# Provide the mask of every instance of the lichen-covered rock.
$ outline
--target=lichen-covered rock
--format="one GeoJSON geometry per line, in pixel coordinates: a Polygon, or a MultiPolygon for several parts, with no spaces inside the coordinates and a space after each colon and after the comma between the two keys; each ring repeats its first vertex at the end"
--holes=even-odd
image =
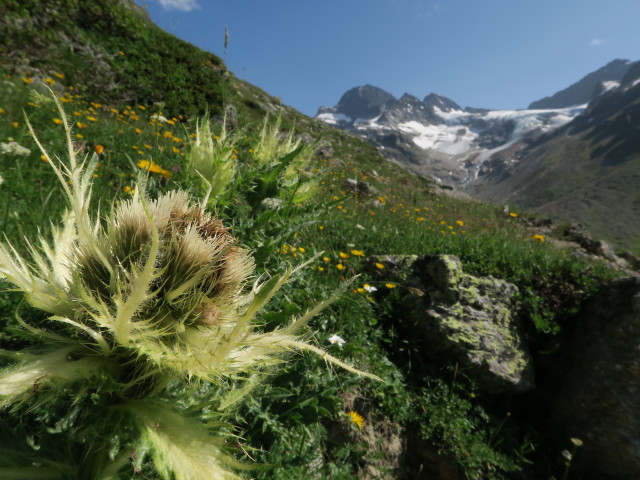
{"type": "Polygon", "coordinates": [[[628,277],[614,281],[583,307],[576,330],[572,335],[562,363],[558,365],[558,395],[555,406],[555,423],[560,426],[566,438],[575,437],[583,440],[583,445],[575,456],[573,468],[579,469],[584,479],[640,479],[640,277],[628,277]]]}
{"type": "Polygon", "coordinates": [[[403,317],[411,319],[412,330],[411,335],[424,342],[429,353],[448,356],[475,378],[480,388],[493,393],[527,391],[534,387],[534,376],[531,358],[519,332],[515,317],[517,287],[509,282],[491,277],[478,277],[464,273],[461,263],[457,257],[450,255],[434,255],[423,257],[379,257],[375,260],[389,266],[387,278],[400,282],[410,294],[399,302],[397,308],[403,311],[403,317]]]}

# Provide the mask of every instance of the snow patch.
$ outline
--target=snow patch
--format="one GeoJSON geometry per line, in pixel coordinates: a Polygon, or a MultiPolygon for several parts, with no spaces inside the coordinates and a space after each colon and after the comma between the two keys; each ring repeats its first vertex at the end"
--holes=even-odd
{"type": "Polygon", "coordinates": [[[616,81],[603,81],[602,84],[603,89],[602,94],[603,94],[620,86],[620,82],[616,81]]]}
{"type": "Polygon", "coordinates": [[[351,123],[352,119],[344,114],[338,113],[321,113],[316,116],[316,118],[328,124],[333,125],[337,125],[341,123],[351,123]]]}
{"type": "Polygon", "coordinates": [[[469,128],[461,125],[452,126],[442,125],[425,125],[415,121],[398,124],[399,129],[404,132],[414,136],[413,141],[420,148],[433,150],[451,155],[460,155],[469,152],[473,147],[474,140],[478,137],[477,133],[472,132],[469,128]]]}

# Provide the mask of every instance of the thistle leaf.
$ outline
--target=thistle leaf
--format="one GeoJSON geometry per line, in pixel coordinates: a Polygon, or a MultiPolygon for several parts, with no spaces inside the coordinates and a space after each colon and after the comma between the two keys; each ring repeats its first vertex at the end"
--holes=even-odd
{"type": "Polygon", "coordinates": [[[179,414],[160,404],[147,401],[133,401],[126,404],[142,432],[142,443],[144,448],[149,450],[155,466],[162,479],[189,480],[241,480],[239,476],[229,469],[249,469],[247,465],[241,463],[225,451],[225,439],[211,434],[204,424],[179,414]]]}

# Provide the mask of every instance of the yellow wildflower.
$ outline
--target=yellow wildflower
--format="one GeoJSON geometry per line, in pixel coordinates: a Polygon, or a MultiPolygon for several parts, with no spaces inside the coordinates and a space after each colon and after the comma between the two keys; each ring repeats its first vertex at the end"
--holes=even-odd
{"type": "Polygon", "coordinates": [[[337,269],[342,271],[346,269],[346,267],[342,264],[337,264],[336,267],[337,269]]]}
{"type": "Polygon", "coordinates": [[[348,257],[349,255],[348,254],[343,252],[339,252],[339,257],[343,259],[349,258],[348,257]]]}
{"type": "Polygon", "coordinates": [[[377,262],[376,261],[375,265],[377,269],[383,269],[385,268],[384,264],[377,262]]]}
{"type": "Polygon", "coordinates": [[[104,152],[105,148],[105,147],[99,144],[96,144],[94,148],[95,152],[99,155],[100,155],[104,152]]]}
{"type": "Polygon", "coordinates": [[[365,421],[363,417],[358,413],[354,411],[350,411],[346,414],[350,417],[350,421],[356,425],[357,425],[360,430],[363,426],[365,421]]]}
{"type": "Polygon", "coordinates": [[[539,234],[536,234],[532,236],[531,239],[541,242],[543,242],[545,241],[545,237],[544,236],[539,234]]]}
{"type": "Polygon", "coordinates": [[[326,262],[330,262],[330,258],[325,256],[324,258],[323,256],[323,261],[326,262]]]}
{"type": "Polygon", "coordinates": [[[385,286],[390,289],[396,288],[396,285],[391,283],[386,283],[385,286]]]}
{"type": "Polygon", "coordinates": [[[52,120],[56,125],[60,125],[64,122],[61,119],[57,118],[53,118],[52,120]]]}
{"type": "Polygon", "coordinates": [[[92,116],[88,116],[87,119],[88,120],[92,122],[96,122],[98,121],[97,118],[96,118],[92,116]]]}
{"type": "Polygon", "coordinates": [[[154,173],[159,173],[165,178],[170,178],[170,172],[162,168],[161,166],[150,160],[141,160],[136,164],[139,168],[147,170],[154,173]]]}
{"type": "Polygon", "coordinates": [[[351,254],[355,256],[365,256],[364,251],[355,249],[353,250],[351,250],[351,254]]]}
{"type": "Polygon", "coordinates": [[[28,85],[28,84],[32,83],[33,79],[32,77],[22,77],[22,79],[23,83],[28,85]]]}

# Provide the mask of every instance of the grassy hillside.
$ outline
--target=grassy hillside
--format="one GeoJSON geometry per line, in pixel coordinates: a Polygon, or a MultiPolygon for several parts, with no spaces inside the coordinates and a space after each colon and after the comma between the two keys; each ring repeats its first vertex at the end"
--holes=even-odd
{"type": "MultiPolygon", "coordinates": [[[[49,239],[48,224],[58,224],[64,205],[63,188],[51,167],[55,154],[65,160],[64,122],[46,87],[54,90],[73,124],[72,146],[82,155],[97,155],[93,183],[93,211],[108,212],[113,204],[132,199],[139,174],[149,169],[146,189],[151,199],[180,188],[199,198],[205,190],[192,169],[202,118],[197,114],[212,113],[216,121],[229,105],[237,109],[237,127],[229,144],[218,122],[210,138],[227,147],[236,173],[211,207],[257,262],[254,279],[279,278],[291,267],[307,262],[260,312],[256,331],[271,332],[343,289],[340,298],[311,320],[303,335],[342,361],[383,378],[381,383],[327,365],[320,355],[285,356],[289,363],[255,370],[265,377],[231,412],[216,413],[225,392],[250,377],[244,374],[225,383],[175,381],[164,388],[141,383],[136,391],[90,376],[59,390],[46,386],[46,376],[29,383],[23,403],[0,412],[0,476],[24,468],[38,478],[92,479],[88,472],[104,472],[99,478],[172,478],[160,460],[150,461],[149,451],[139,448],[136,417],[122,414],[123,397],[135,403],[151,399],[184,416],[184,425],[209,425],[233,457],[252,468],[242,478],[433,478],[445,471],[454,479],[559,478],[568,467],[555,448],[566,439],[555,438],[537,391],[516,395],[489,394],[448,358],[430,359],[414,340],[403,333],[401,314],[391,308],[394,298],[416,293],[371,261],[381,255],[454,254],[462,260],[465,272],[502,278],[516,284],[521,292],[517,309],[543,385],[545,369],[553,369],[553,356],[573,323],[580,303],[614,275],[599,264],[590,264],[549,246],[520,212],[509,215],[481,203],[461,201],[435,193],[429,184],[384,161],[372,146],[301,115],[228,72],[220,60],[161,31],[127,2],[61,0],[48,2],[2,1],[0,35],[9,39],[0,52],[3,79],[0,85],[0,229],[21,255],[30,256],[26,238],[33,242],[39,233],[49,239]],[[300,164],[299,172],[315,190],[313,198],[294,202],[279,194],[291,186],[269,183],[275,168],[295,159],[286,155],[273,164],[259,165],[260,129],[265,113],[281,115],[282,127],[320,140],[318,151],[300,164]],[[43,158],[27,127],[24,113],[51,155],[43,158]],[[261,200],[278,197],[285,203],[281,210],[267,210],[261,200]],[[346,341],[342,346],[329,341],[336,334],[346,341]]],[[[32,354],[65,329],[54,327],[42,310],[30,307],[6,281],[0,293],[0,345],[6,366],[26,347],[32,354]],[[36,325],[49,335],[34,338],[21,322],[36,325]]],[[[204,452],[194,440],[193,452],[204,452]]],[[[184,458],[196,456],[185,447],[184,458]]]]}

